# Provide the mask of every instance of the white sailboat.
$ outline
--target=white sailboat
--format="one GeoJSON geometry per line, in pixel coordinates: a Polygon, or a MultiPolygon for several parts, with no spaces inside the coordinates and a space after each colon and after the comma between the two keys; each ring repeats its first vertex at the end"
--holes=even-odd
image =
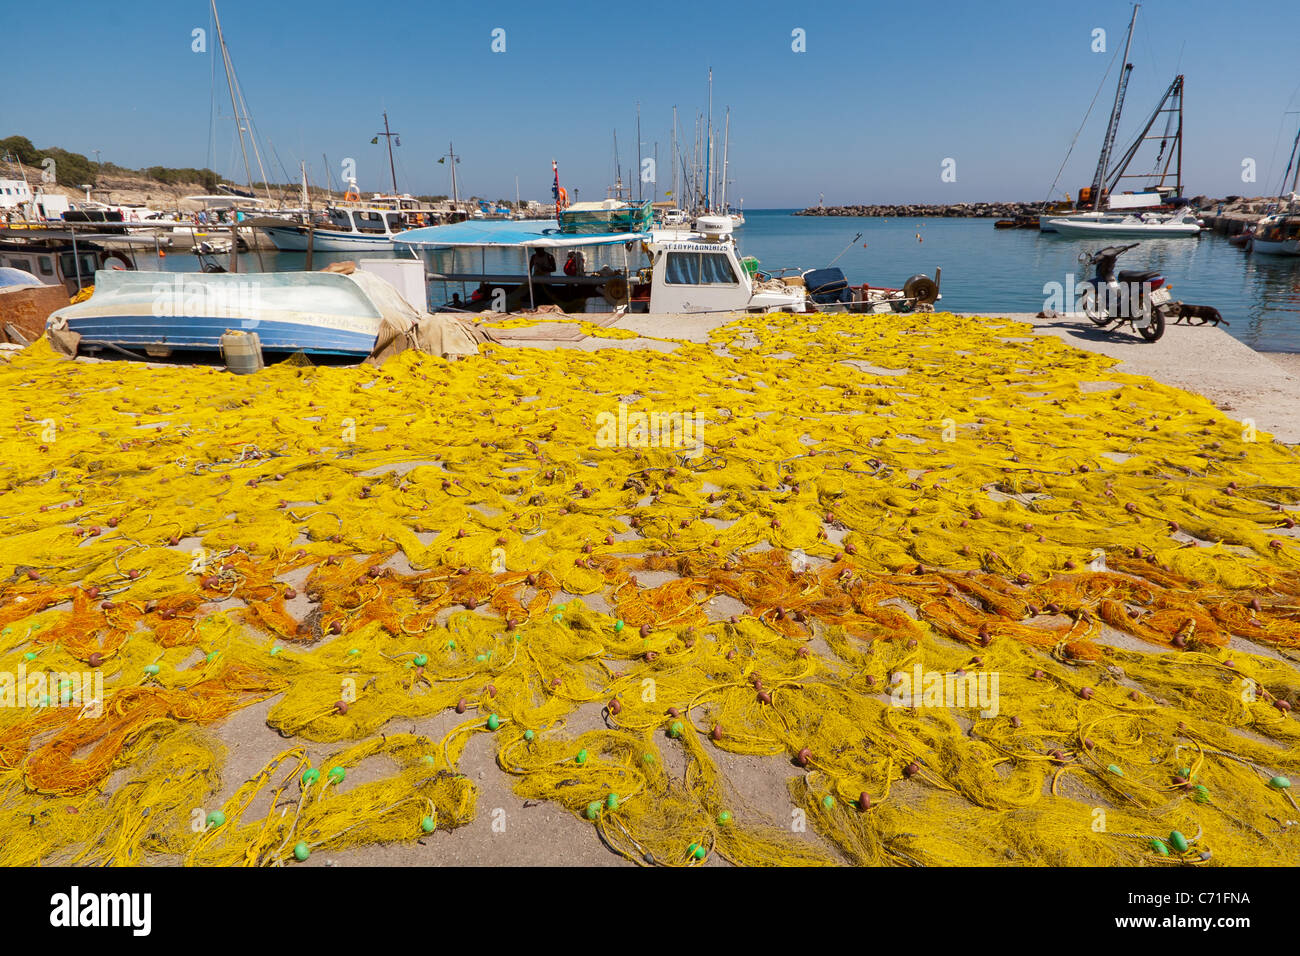
{"type": "Polygon", "coordinates": [[[1300,130],[1298,130],[1289,161],[1282,178],[1283,185],[1294,168],[1290,186],[1290,195],[1284,200],[1279,198],[1279,209],[1258,221],[1250,242],[1251,250],[1257,254],[1284,256],[1300,256],[1300,194],[1296,194],[1300,187],[1300,130]]]}

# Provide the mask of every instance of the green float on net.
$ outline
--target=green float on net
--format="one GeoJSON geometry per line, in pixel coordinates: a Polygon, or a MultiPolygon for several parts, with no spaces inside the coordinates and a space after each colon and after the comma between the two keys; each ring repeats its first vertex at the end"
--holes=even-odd
{"type": "Polygon", "coordinates": [[[301,781],[303,787],[309,787],[316,783],[320,777],[320,771],[314,768],[309,768],[302,774],[301,781]]]}
{"type": "Polygon", "coordinates": [[[426,833],[431,833],[435,828],[435,819],[431,816],[424,816],[421,822],[421,829],[426,833]]]}
{"type": "Polygon", "coordinates": [[[1168,839],[1170,844],[1176,852],[1183,853],[1188,849],[1188,842],[1181,832],[1176,830],[1171,832],[1168,839]]]}
{"type": "Polygon", "coordinates": [[[328,774],[330,781],[336,784],[342,783],[346,776],[346,770],[340,766],[335,766],[329,769],[328,774]]]}
{"type": "Polygon", "coordinates": [[[311,853],[309,846],[304,842],[300,842],[294,846],[293,854],[299,862],[307,860],[311,853]]]}
{"type": "Polygon", "coordinates": [[[487,726],[489,730],[494,731],[499,728],[499,717],[495,714],[490,714],[487,720],[487,726]]]}

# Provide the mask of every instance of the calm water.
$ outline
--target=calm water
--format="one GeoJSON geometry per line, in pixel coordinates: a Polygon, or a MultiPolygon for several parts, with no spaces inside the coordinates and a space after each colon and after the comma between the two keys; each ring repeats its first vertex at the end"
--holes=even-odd
{"type": "MultiPolygon", "coordinates": [[[[942,304],[953,311],[1036,312],[1044,307],[1044,283],[1065,283],[1067,275],[1079,273],[1079,251],[1132,240],[1076,240],[1030,230],[995,230],[990,219],[896,219],[794,216],[783,210],[747,210],[746,224],[737,234],[741,255],[755,255],[765,268],[824,266],[844,251],[837,262],[851,282],[898,287],[915,272],[934,275],[936,267],[942,268],[942,304]]],[[[1160,270],[1171,283],[1176,299],[1217,307],[1230,324],[1227,332],[1259,351],[1300,352],[1300,257],[1251,257],[1219,236],[1207,233],[1196,239],[1147,240],[1120,258],[1120,268],[1160,270]]],[[[304,254],[264,252],[261,257],[268,272],[303,268],[304,254]]],[[[160,265],[166,271],[197,269],[193,255],[169,254],[160,265]]],[[[521,263],[489,256],[486,267],[519,271],[521,263]]],[[[356,256],[346,253],[316,254],[315,267],[356,256]]],[[[241,270],[258,270],[257,256],[241,255],[241,270]]],[[[138,255],[140,268],[158,268],[152,255],[138,255]]],[[[441,255],[430,265],[450,270],[450,261],[441,255]]],[[[460,259],[459,271],[479,267],[479,262],[460,259]]]]}

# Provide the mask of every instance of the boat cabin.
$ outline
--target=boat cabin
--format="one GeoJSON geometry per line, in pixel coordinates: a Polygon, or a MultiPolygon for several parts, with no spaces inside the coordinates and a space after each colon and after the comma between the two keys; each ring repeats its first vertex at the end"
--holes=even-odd
{"type": "Polygon", "coordinates": [[[405,231],[408,227],[401,213],[394,210],[372,207],[358,207],[340,206],[330,208],[328,214],[331,226],[339,231],[390,236],[405,231]]]}
{"type": "Polygon", "coordinates": [[[107,249],[93,242],[79,239],[74,247],[70,239],[43,237],[28,239],[0,239],[0,266],[21,270],[35,276],[43,285],[64,285],[70,297],[83,288],[93,284],[96,271],[102,269],[131,270],[134,266],[127,254],[107,249]]]}

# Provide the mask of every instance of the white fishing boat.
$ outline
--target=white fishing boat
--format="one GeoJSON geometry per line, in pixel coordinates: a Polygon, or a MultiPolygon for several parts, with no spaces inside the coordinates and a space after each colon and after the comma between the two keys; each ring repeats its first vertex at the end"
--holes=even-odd
{"type": "Polygon", "coordinates": [[[1084,215],[1049,220],[1052,230],[1066,237],[1126,237],[1171,238],[1197,236],[1203,227],[1192,210],[1186,209],[1181,212],[1171,215],[1140,213],[1121,216],[1111,215],[1088,216],[1084,215]]]}
{"type": "Polygon", "coordinates": [[[459,285],[469,297],[456,293],[441,307],[448,310],[512,312],[548,305],[567,313],[624,311],[642,313],[779,312],[906,312],[939,300],[938,277],[912,276],[901,289],[850,284],[838,268],[788,270],[788,275],[760,271],[757,259],[739,256],[729,216],[701,216],[693,227],[632,232],[570,234],[562,231],[556,221],[540,220],[521,223],[472,222],[414,230],[397,239],[430,257],[428,279],[449,289],[459,285]],[[558,258],[568,254],[564,268],[557,273],[558,258]]]}
{"type": "Polygon", "coordinates": [[[397,235],[410,227],[402,213],[385,205],[343,204],[329,208],[325,225],[318,226],[287,222],[280,224],[259,226],[279,251],[306,251],[309,246],[319,252],[345,251],[393,251],[397,248],[393,239],[397,235]]]}
{"type": "Polygon", "coordinates": [[[624,311],[648,313],[677,313],[806,311],[808,302],[805,286],[757,278],[737,254],[729,217],[701,217],[695,229],[574,234],[562,231],[557,220],[514,222],[475,221],[413,230],[398,237],[399,243],[451,261],[451,265],[429,271],[429,280],[450,286],[477,287],[470,298],[462,301],[458,293],[443,308],[476,311],[517,311],[552,304],[567,313],[624,311]],[[570,252],[583,254],[583,267],[557,272],[553,260],[570,252]],[[478,267],[461,271],[462,261],[478,267]],[[492,254],[493,269],[488,267],[487,255],[492,254]]]}

